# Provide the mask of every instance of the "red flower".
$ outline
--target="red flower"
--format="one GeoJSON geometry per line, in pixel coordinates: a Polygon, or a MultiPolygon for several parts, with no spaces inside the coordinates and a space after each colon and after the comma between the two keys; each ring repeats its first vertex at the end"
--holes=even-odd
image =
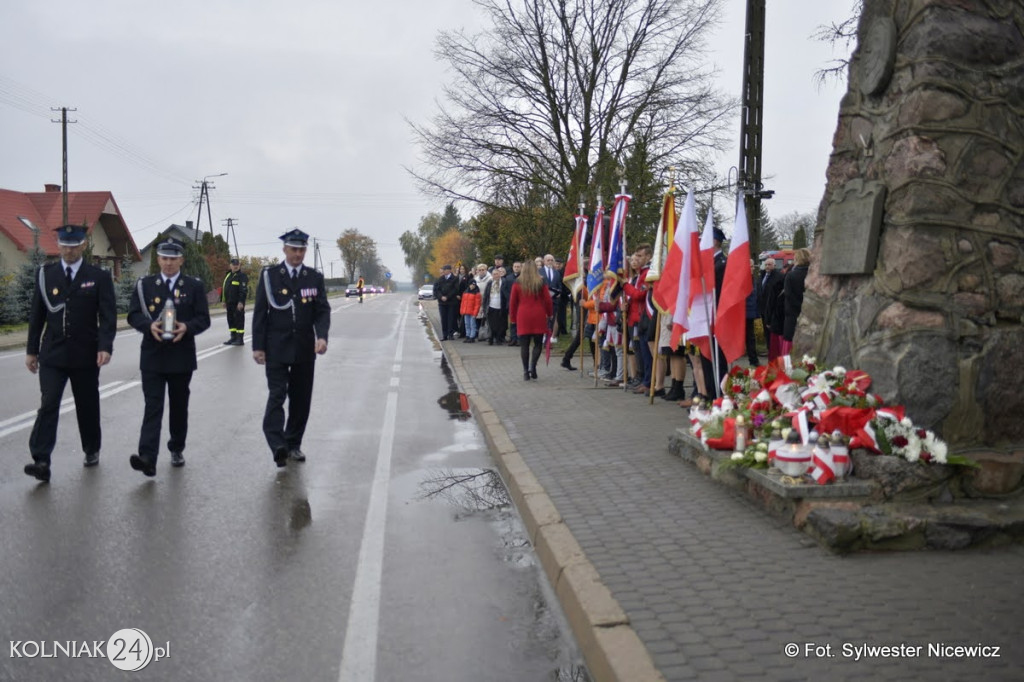
{"type": "Polygon", "coordinates": [[[925,429],[918,429],[917,428],[916,433],[919,438],[924,439],[927,437],[927,433],[925,429]]]}
{"type": "Polygon", "coordinates": [[[899,448],[902,448],[907,446],[909,442],[907,438],[901,435],[897,435],[899,436],[894,436],[891,440],[892,445],[899,448]]]}
{"type": "Polygon", "coordinates": [[[920,460],[927,462],[931,460],[932,458],[931,454],[926,451],[923,451],[920,456],[920,460]]]}
{"type": "Polygon", "coordinates": [[[734,393],[738,394],[742,392],[743,390],[742,386],[737,384],[735,384],[731,386],[731,391],[734,393]]]}

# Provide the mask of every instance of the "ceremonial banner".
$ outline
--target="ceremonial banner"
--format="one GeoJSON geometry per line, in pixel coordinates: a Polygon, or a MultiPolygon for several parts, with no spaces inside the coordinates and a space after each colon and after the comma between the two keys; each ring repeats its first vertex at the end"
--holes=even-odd
{"type": "Polygon", "coordinates": [[[589,291],[594,291],[603,280],[603,276],[605,265],[603,242],[604,226],[604,209],[603,205],[599,205],[596,212],[593,227],[592,245],[590,259],[590,267],[587,279],[587,287],[589,291]]]}
{"type": "Polygon", "coordinates": [[[571,290],[573,297],[578,294],[583,285],[582,250],[585,244],[587,224],[587,215],[575,215],[575,226],[568,256],[563,274],[563,283],[571,290]]]}

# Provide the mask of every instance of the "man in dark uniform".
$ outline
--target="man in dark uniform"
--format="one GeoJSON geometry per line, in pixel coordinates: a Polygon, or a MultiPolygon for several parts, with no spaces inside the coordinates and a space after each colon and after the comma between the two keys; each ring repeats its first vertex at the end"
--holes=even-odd
{"type": "Polygon", "coordinates": [[[257,364],[265,365],[269,392],[263,422],[263,430],[277,467],[285,467],[289,458],[302,463],[306,458],[301,447],[310,409],[316,356],[326,354],[331,312],[323,276],[320,272],[303,265],[309,235],[296,228],[281,236],[286,262],[264,268],[257,285],[253,319],[253,357],[257,364]],[[287,422],[284,407],[286,398],[288,402],[287,422]]]}
{"type": "Polygon", "coordinates": [[[140,366],[145,406],[137,453],[130,456],[130,466],[150,477],[155,475],[164,405],[165,390],[169,403],[169,440],[167,444],[173,467],[185,466],[183,454],[188,428],[188,407],[192,374],[197,368],[195,336],[207,330],[211,324],[205,288],[201,280],[180,273],[184,258],[184,245],[171,237],[156,246],[160,273],[139,279],[129,304],[128,323],[142,334],[140,366]],[[167,318],[172,308],[174,312],[173,325],[167,318]]]}
{"type": "Polygon", "coordinates": [[[225,306],[227,322],[229,327],[230,337],[223,345],[232,345],[239,346],[244,345],[245,317],[244,309],[248,293],[248,275],[240,269],[240,262],[236,257],[230,260],[230,271],[226,274],[222,288],[222,301],[225,306]]]}
{"type": "Polygon", "coordinates": [[[31,306],[25,364],[30,372],[40,374],[41,404],[28,442],[33,462],[25,466],[24,472],[42,482],[50,481],[50,459],[55,445],[60,405],[66,384],[70,380],[73,393],[81,443],[85,454],[84,465],[90,467],[98,464],[101,438],[99,394],[99,369],[110,361],[116,328],[116,308],[113,284],[110,273],[84,262],[83,253],[86,247],[86,227],[67,225],[56,230],[61,261],[41,266],[37,273],[31,306]]]}
{"type": "Polygon", "coordinates": [[[457,319],[459,311],[459,302],[458,297],[460,284],[459,279],[453,275],[451,265],[445,264],[442,268],[442,275],[434,282],[434,296],[437,301],[442,328],[442,341],[453,339],[457,329],[457,319]]]}

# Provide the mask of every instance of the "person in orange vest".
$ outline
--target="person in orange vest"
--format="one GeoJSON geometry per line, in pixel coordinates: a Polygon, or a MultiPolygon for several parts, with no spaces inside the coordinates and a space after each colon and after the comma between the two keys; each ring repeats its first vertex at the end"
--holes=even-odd
{"type": "Polygon", "coordinates": [[[363,303],[364,285],[364,280],[361,276],[357,281],[357,285],[359,297],[359,303],[363,303]]]}

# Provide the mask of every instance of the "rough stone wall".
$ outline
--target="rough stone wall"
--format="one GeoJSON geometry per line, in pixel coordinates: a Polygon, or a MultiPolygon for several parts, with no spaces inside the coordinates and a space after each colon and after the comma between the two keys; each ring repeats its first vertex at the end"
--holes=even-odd
{"type": "Polygon", "coordinates": [[[841,103],[802,316],[795,341],[796,352],[810,352],[826,362],[864,369],[874,377],[874,390],[887,400],[905,404],[914,421],[938,431],[957,449],[967,451],[980,446],[1018,447],[1024,444],[1024,158],[1024,3],[1016,0],[865,0],[858,47],[851,66],[849,90],[841,103]],[[856,179],[880,182],[886,191],[876,259],[863,275],[823,275],[819,255],[828,242],[830,196],[856,179]],[[884,41],[869,36],[894,27],[895,56],[885,74],[884,41]]]}

